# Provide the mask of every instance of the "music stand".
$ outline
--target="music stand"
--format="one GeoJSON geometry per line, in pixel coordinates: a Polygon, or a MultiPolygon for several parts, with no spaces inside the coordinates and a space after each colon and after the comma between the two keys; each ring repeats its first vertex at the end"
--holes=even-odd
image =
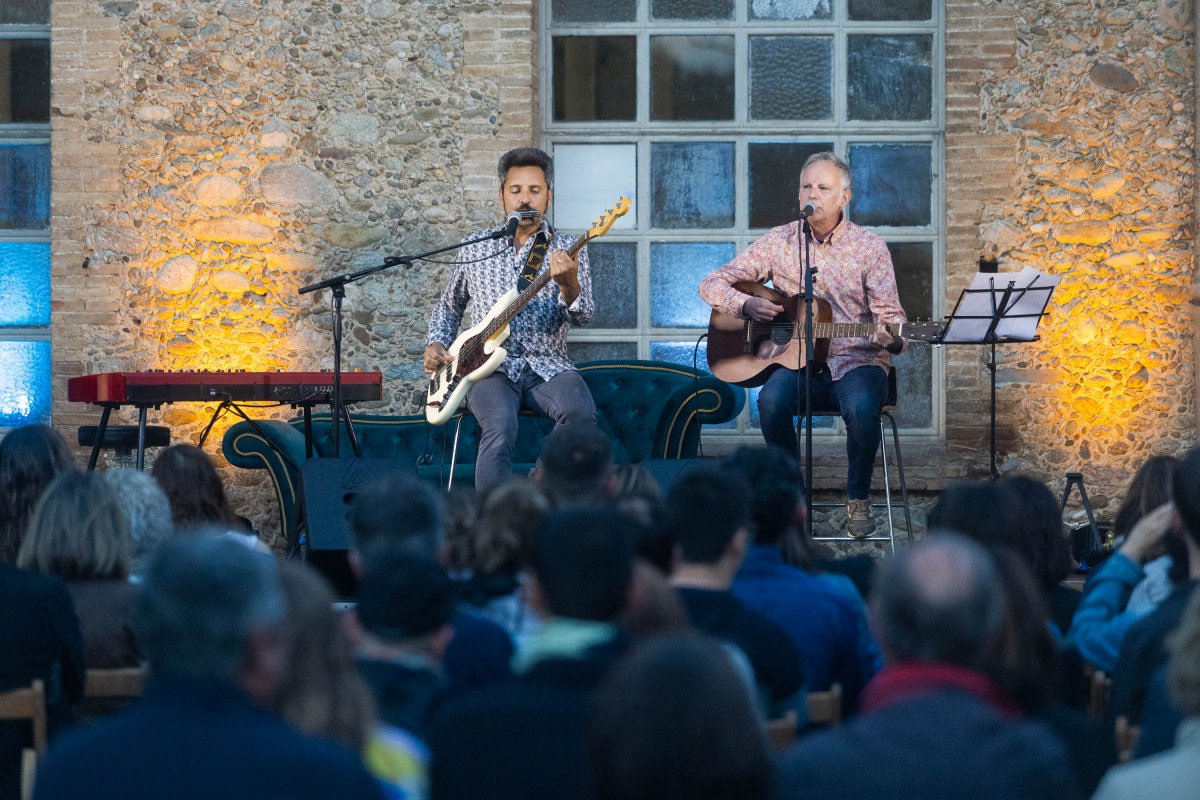
{"type": "Polygon", "coordinates": [[[1000,478],[996,463],[996,345],[1001,344],[1037,341],[1036,328],[1060,279],[1046,275],[1026,266],[1021,272],[1002,276],[992,273],[977,273],[970,286],[961,293],[944,332],[935,342],[939,344],[963,344],[986,345],[990,347],[990,360],[987,366],[990,373],[990,479],[1000,478]]]}

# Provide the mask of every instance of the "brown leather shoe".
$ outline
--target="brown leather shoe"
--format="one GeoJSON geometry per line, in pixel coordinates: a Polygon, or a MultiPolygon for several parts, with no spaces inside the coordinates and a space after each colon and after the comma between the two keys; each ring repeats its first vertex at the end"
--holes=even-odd
{"type": "Polygon", "coordinates": [[[869,499],[847,499],[847,534],[856,539],[864,539],[876,531],[876,524],[871,515],[869,499]]]}

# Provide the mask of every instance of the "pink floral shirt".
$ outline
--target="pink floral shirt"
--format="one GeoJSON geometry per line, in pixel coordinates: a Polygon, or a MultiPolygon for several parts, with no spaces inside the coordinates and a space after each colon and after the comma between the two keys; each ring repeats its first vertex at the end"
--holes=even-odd
{"type": "MultiPolygon", "coordinates": [[[[822,243],[813,240],[810,251],[817,272],[814,279],[814,295],[829,302],[834,322],[866,323],[875,322],[908,322],[900,303],[894,271],[889,251],[881,237],[843,218],[822,243]]],[[[700,285],[700,295],[714,309],[741,318],[743,305],[750,296],[731,288],[738,281],[771,282],[775,289],[788,296],[799,294],[803,288],[799,265],[797,234],[798,222],[792,222],[771,230],[726,265],[711,273],[700,285]]],[[[827,362],[835,382],[856,367],[873,364],[887,371],[890,355],[868,338],[831,339],[827,362]]]]}

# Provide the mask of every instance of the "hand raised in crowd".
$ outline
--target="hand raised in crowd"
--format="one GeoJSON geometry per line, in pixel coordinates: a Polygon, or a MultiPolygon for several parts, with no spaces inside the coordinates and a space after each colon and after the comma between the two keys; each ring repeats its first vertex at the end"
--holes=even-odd
{"type": "Polygon", "coordinates": [[[1155,547],[1176,524],[1177,512],[1174,503],[1168,502],[1148,513],[1137,522],[1120,548],[1120,552],[1137,563],[1141,563],[1155,547]]]}

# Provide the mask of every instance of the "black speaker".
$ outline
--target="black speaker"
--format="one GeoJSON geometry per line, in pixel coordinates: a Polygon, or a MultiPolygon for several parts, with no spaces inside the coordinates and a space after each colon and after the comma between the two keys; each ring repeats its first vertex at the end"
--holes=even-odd
{"type": "Polygon", "coordinates": [[[655,479],[663,493],[667,492],[672,485],[692,471],[701,468],[715,468],[717,463],[714,459],[650,459],[640,463],[655,479]]]}
{"type": "Polygon", "coordinates": [[[354,499],[363,488],[396,473],[415,474],[412,463],[386,459],[347,459],[321,458],[307,460],[301,468],[301,488],[307,561],[326,577],[341,597],[353,597],[356,593],[356,582],[349,568],[346,554],[351,542],[347,516],[354,499]]]}

